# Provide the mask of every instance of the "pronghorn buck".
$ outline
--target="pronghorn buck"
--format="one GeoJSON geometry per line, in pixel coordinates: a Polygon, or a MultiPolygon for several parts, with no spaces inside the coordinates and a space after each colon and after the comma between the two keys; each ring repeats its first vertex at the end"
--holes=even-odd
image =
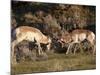
{"type": "MultiPolygon", "coordinates": [[[[78,29],[74,30],[70,33],[69,34],[66,30],[65,35],[63,34],[61,37],[60,41],[63,46],[64,43],[68,43],[69,44],[68,48],[66,52],[66,54],[68,54],[71,46],[73,46],[73,44],[78,43],[79,45],[82,41],[86,40],[90,43],[92,48],[93,48],[93,53],[94,55],[96,50],[95,47],[95,35],[92,31],[81,29],[78,29]]],[[[75,48],[74,53],[75,55],[76,50],[75,48]]]]}
{"type": "Polygon", "coordinates": [[[16,37],[16,39],[11,43],[12,49],[12,61],[13,59],[15,60],[16,58],[14,59],[14,56],[15,56],[14,52],[14,48],[16,45],[24,40],[30,41],[33,42],[35,41],[38,47],[38,53],[40,56],[43,52],[40,44],[43,43],[41,44],[46,44],[48,51],[50,49],[51,41],[51,39],[43,34],[41,31],[35,28],[27,26],[21,26],[17,28],[16,28],[14,32],[16,37]]]}

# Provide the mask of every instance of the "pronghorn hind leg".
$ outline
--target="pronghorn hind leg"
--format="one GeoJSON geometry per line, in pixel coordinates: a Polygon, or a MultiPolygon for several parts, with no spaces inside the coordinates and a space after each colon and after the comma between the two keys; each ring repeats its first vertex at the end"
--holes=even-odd
{"type": "Polygon", "coordinates": [[[79,45],[81,53],[83,53],[84,52],[82,47],[82,43],[79,43],[79,45]]]}
{"type": "Polygon", "coordinates": [[[90,42],[90,46],[92,49],[92,54],[94,55],[96,52],[96,45],[92,42],[90,42]]]}
{"type": "Polygon", "coordinates": [[[93,55],[96,54],[96,46],[94,44],[93,49],[93,55]]]}
{"type": "Polygon", "coordinates": [[[23,38],[18,39],[14,40],[11,44],[11,54],[12,64],[16,64],[17,63],[16,60],[15,47],[16,45],[22,41],[23,41],[23,38]]]}
{"type": "Polygon", "coordinates": [[[11,61],[12,59],[11,63],[14,64],[16,64],[16,58],[15,49],[14,49],[17,44],[17,40],[14,40],[11,45],[11,61]]]}

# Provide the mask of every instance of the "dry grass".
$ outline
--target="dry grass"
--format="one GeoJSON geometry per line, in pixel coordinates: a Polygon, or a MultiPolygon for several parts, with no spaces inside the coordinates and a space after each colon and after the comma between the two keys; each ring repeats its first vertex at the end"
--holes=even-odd
{"type": "Polygon", "coordinates": [[[13,74],[26,73],[33,73],[42,72],[46,72],[61,71],[67,71],[80,70],[95,69],[96,67],[96,56],[83,54],[79,54],[73,55],[74,54],[70,55],[72,54],[67,55],[63,54],[52,53],[48,53],[48,60],[42,61],[37,61],[31,62],[33,61],[28,61],[22,62],[16,65],[13,65],[12,68],[12,74],[15,75],[13,74]]]}

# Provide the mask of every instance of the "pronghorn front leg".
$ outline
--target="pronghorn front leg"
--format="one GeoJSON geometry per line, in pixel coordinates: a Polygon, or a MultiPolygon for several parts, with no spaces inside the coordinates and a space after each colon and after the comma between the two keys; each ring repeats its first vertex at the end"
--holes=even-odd
{"type": "Polygon", "coordinates": [[[66,54],[68,54],[71,46],[74,44],[72,43],[70,43],[66,52],[66,54]]]}
{"type": "Polygon", "coordinates": [[[74,54],[74,56],[77,50],[75,45],[74,54]]]}
{"type": "Polygon", "coordinates": [[[11,45],[11,54],[12,64],[16,64],[17,63],[16,60],[15,49],[14,49],[17,44],[23,40],[23,38],[19,37],[19,39],[14,40],[11,45]]]}
{"type": "Polygon", "coordinates": [[[43,54],[43,53],[40,43],[37,43],[38,47],[38,53],[39,55],[43,54]]]}
{"type": "Polygon", "coordinates": [[[47,46],[47,50],[50,51],[51,44],[49,43],[47,46]]]}

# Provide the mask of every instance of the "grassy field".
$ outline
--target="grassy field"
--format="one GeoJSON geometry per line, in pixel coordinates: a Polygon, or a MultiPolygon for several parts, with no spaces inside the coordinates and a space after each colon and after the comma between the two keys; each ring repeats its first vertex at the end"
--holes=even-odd
{"type": "Polygon", "coordinates": [[[12,70],[11,68],[12,72],[11,71],[12,75],[25,73],[32,73],[43,72],[47,72],[62,71],[68,71],[81,70],[96,69],[96,56],[94,55],[95,56],[88,54],[75,54],[77,55],[70,54],[66,55],[63,53],[64,54],[53,53],[49,53],[47,54],[48,56],[48,60],[40,61],[28,61],[22,62],[16,65],[12,65],[12,70]]]}

